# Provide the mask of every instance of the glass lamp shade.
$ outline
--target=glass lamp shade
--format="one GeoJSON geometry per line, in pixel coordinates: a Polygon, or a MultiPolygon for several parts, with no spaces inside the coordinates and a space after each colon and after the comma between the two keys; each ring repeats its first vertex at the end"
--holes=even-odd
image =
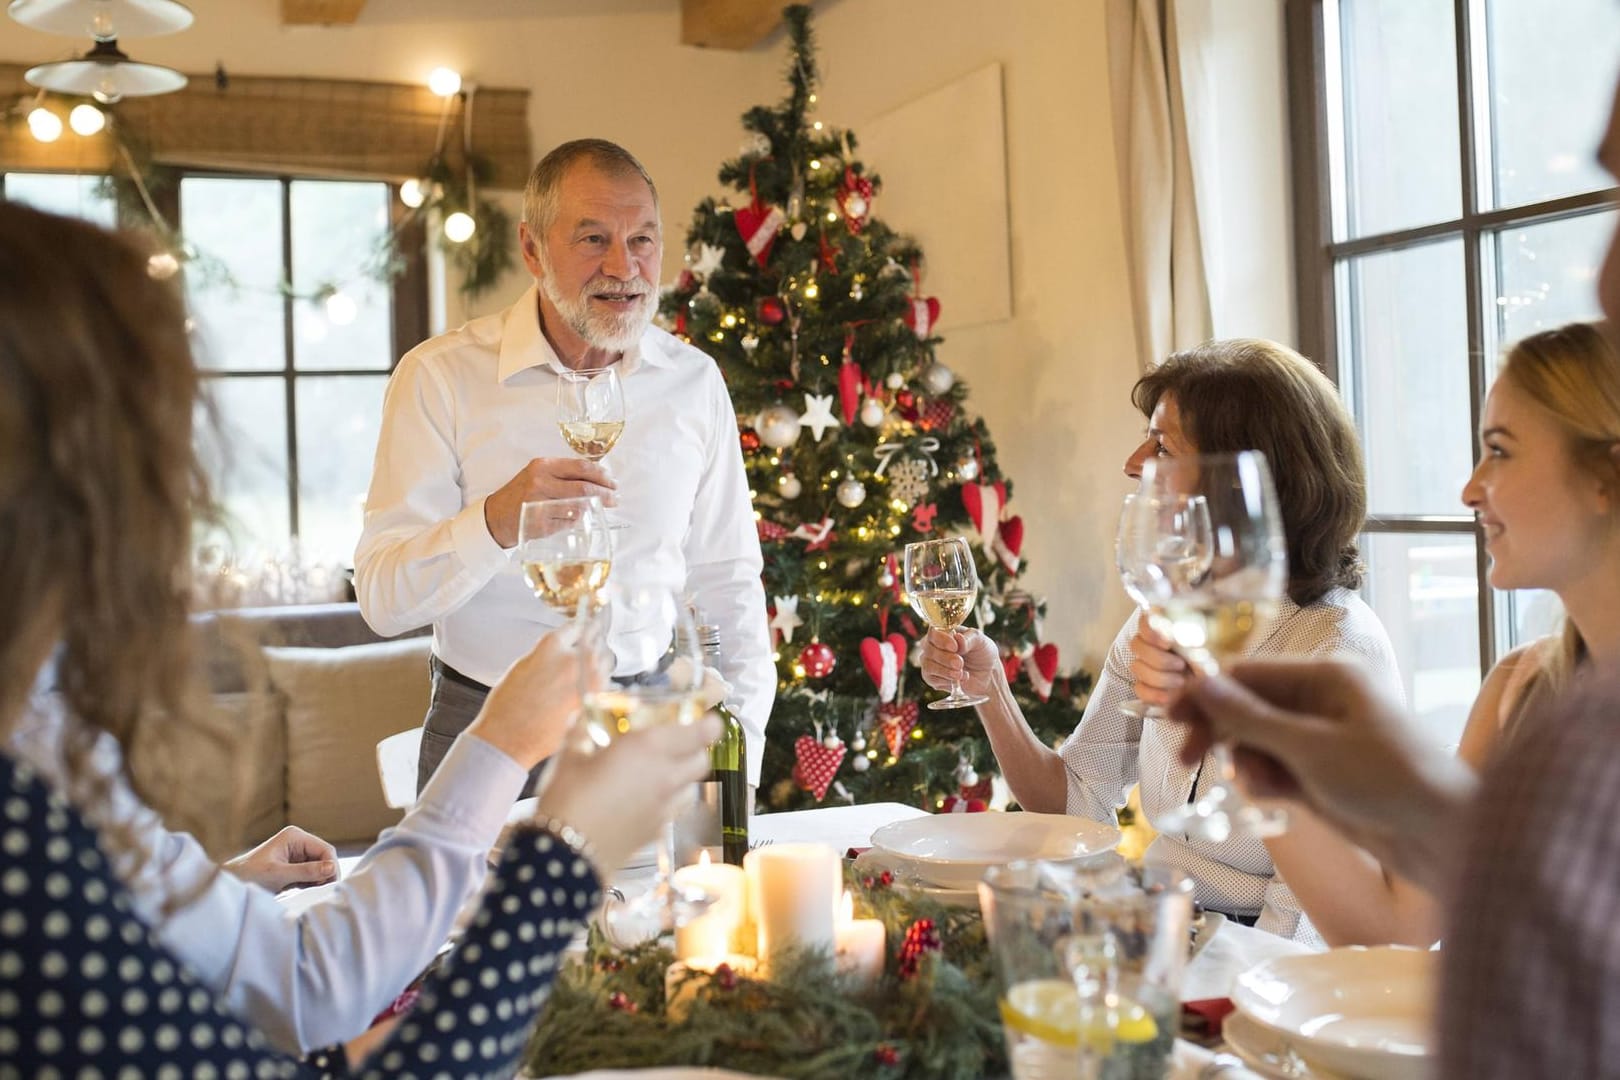
{"type": "Polygon", "coordinates": [[[150,96],[181,90],[187,83],[187,76],[170,68],[135,62],[118,49],[115,41],[102,41],[80,59],[43,64],[27,70],[24,77],[31,85],[66,95],[91,96],[104,103],[112,103],[124,97],[150,96]]]}
{"type": "Polygon", "coordinates": [[[36,30],[73,37],[89,36],[99,41],[160,35],[186,30],[193,22],[193,13],[177,0],[10,0],[7,11],[15,21],[36,30]]]}

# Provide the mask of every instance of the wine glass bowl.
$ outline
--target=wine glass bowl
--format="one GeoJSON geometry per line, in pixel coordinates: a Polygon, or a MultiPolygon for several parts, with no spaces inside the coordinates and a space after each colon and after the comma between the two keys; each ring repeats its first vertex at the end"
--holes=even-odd
{"type": "MultiPolygon", "coordinates": [[[[1224,663],[1239,657],[1272,620],[1287,589],[1288,570],[1280,507],[1264,456],[1254,450],[1233,454],[1150,459],[1144,466],[1142,486],[1129,511],[1139,547],[1147,552],[1137,584],[1141,587],[1153,629],[1172,641],[1175,651],[1203,674],[1216,674],[1224,663]]],[[[1279,809],[1258,807],[1245,800],[1232,784],[1234,774],[1229,747],[1218,742],[1210,753],[1218,775],[1203,795],[1153,822],[1158,831],[1219,844],[1235,835],[1272,836],[1286,830],[1286,817],[1279,809]]]]}
{"type": "Polygon", "coordinates": [[[558,426],[564,440],[575,453],[591,461],[599,461],[613,449],[623,432],[626,415],[622,384],[615,366],[566,371],[560,375],[558,383],[558,426]]]}
{"type": "MultiPolygon", "coordinates": [[[[973,556],[966,540],[960,536],[916,542],[907,545],[904,555],[904,579],[907,596],[912,607],[932,628],[948,631],[957,630],[973,610],[979,589],[979,582],[973,556]]],[[[954,683],[946,698],[929,703],[929,709],[945,709],[977,705],[987,701],[986,696],[965,694],[959,683],[954,683]]]]}
{"type": "Polygon", "coordinates": [[[611,536],[602,503],[595,496],[526,502],[520,509],[518,553],[527,584],[539,599],[568,618],[573,618],[582,600],[593,600],[609,580],[612,563],[611,536]]]}

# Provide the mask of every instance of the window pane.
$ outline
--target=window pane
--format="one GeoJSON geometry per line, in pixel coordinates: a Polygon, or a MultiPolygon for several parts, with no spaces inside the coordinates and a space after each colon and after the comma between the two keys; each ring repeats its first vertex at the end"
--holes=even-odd
{"type": "Polygon", "coordinates": [[[1572,321],[1600,317],[1596,285],[1606,246],[1620,216],[1612,210],[1530,226],[1513,227],[1495,234],[1497,329],[1504,344],[1540,330],[1572,321]]]}
{"type": "Polygon", "coordinates": [[[1453,4],[1404,0],[1341,0],[1339,24],[1342,44],[1346,213],[1351,236],[1361,236],[1457,218],[1461,211],[1453,4]]]}
{"type": "Polygon", "coordinates": [[[101,194],[101,176],[21,172],[5,174],[4,189],[6,199],[28,205],[36,209],[82,219],[109,228],[116,224],[116,207],[113,200],[101,194]]]}
{"type": "Polygon", "coordinates": [[[285,367],[284,326],[281,183],[276,180],[200,177],[183,177],[180,188],[182,231],[199,256],[185,270],[191,308],[198,325],[200,365],[212,368],[238,370],[281,370],[285,367]]]}
{"type": "Polygon", "coordinates": [[[204,391],[217,415],[211,419],[205,415],[199,416],[197,441],[200,455],[213,485],[213,496],[224,518],[225,536],[208,538],[225,546],[237,562],[252,565],[286,549],[291,530],[287,488],[286,415],[283,379],[272,376],[207,380],[204,391]]]}
{"type": "Polygon", "coordinates": [[[334,563],[349,568],[361,529],[363,501],[369,485],[387,376],[350,376],[304,377],[296,381],[299,478],[300,544],[306,559],[313,563],[334,563]]]}
{"type": "Polygon", "coordinates": [[[1615,59],[1620,53],[1620,8],[1611,0],[1561,0],[1550,6],[1546,0],[1489,0],[1487,24],[1491,71],[1490,103],[1493,111],[1495,206],[1512,206],[1608,186],[1612,182],[1597,165],[1594,154],[1604,130],[1615,81],[1615,59]]]}
{"type": "Polygon", "coordinates": [[[388,228],[389,194],[387,184],[367,182],[293,181],[291,185],[293,285],[296,293],[305,296],[336,288],[341,296],[327,303],[299,302],[294,307],[295,365],[301,369],[363,368],[388,369],[392,359],[392,320],[389,287],[376,276],[388,228]]]}
{"type": "Polygon", "coordinates": [[[1363,553],[1369,569],[1363,594],[1385,624],[1401,666],[1408,706],[1424,735],[1447,746],[1459,740],[1480,681],[1475,545],[1473,536],[1386,534],[1363,534],[1363,553]]]}
{"type": "Polygon", "coordinates": [[[1461,241],[1451,240],[1346,260],[1338,273],[1345,339],[1341,344],[1345,396],[1357,418],[1368,466],[1370,512],[1375,515],[1463,513],[1459,494],[1472,468],[1472,426],[1461,241]]]}

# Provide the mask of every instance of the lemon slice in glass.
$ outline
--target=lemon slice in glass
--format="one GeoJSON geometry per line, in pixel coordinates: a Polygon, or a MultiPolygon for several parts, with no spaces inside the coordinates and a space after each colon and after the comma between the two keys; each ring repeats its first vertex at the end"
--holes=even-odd
{"type": "Polygon", "coordinates": [[[1152,1042],[1158,1035],[1157,1022],[1141,1004],[1127,998],[1116,998],[1112,1004],[1090,1003],[1083,1007],[1073,984],[1062,979],[1041,979],[1022,982],[1012,987],[999,1003],[1003,1022],[1011,1029],[1059,1047],[1078,1047],[1083,1037],[1087,1049],[1101,1053],[1110,1053],[1116,1043],[1131,1045],[1152,1042]]]}

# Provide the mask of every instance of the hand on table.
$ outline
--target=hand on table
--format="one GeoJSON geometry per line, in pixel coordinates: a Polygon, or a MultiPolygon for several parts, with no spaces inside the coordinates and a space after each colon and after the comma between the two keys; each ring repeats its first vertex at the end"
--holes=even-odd
{"type": "Polygon", "coordinates": [[[598,496],[606,507],[616,505],[614,494],[617,485],[605,467],[598,463],[575,457],[533,458],[510,481],[485,498],[484,510],[486,526],[492,538],[503,548],[513,548],[518,540],[520,514],[523,502],[565,498],[598,496]]]}
{"type": "Polygon", "coordinates": [[[331,844],[295,826],[287,826],[272,837],[246,853],[225,863],[224,868],[242,880],[262,887],[274,893],[291,886],[307,886],[323,884],[335,880],[338,873],[337,852],[331,844]]]}
{"type": "Polygon", "coordinates": [[[1189,668],[1185,660],[1172,651],[1172,642],[1151,627],[1146,612],[1138,612],[1137,628],[1129,643],[1134,657],[1130,668],[1136,697],[1147,706],[1167,709],[1180,693],[1188,680],[1189,668]]]}
{"type": "Polygon", "coordinates": [[[988,696],[999,679],[1005,683],[1005,674],[996,645],[982,632],[975,630],[949,631],[930,628],[921,645],[921,670],[925,682],[936,690],[948,690],[959,683],[965,693],[975,696],[988,696]]]}

